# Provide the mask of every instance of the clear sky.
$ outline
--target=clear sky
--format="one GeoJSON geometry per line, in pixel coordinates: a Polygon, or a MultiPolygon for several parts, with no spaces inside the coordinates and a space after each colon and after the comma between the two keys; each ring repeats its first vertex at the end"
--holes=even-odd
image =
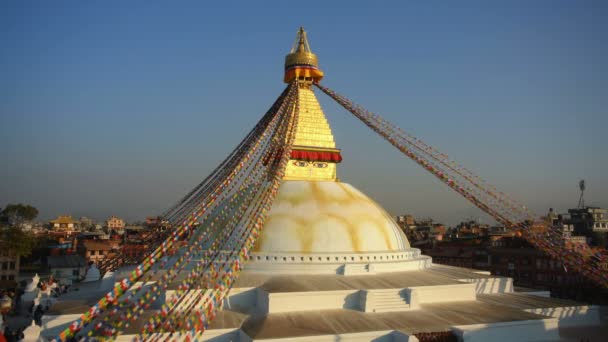
{"type": "MultiPolygon", "coordinates": [[[[248,2],[163,1],[1,1],[0,12],[0,206],[13,202],[31,203],[40,209],[42,219],[64,214],[102,219],[113,214],[132,220],[160,213],[210,172],[229,153],[282,91],[282,65],[300,24],[304,26],[326,76],[323,83],[390,120],[456,159],[541,214],[551,206],[562,211],[577,204],[579,178],[588,181],[587,203],[608,207],[608,1],[278,1],[248,2]]],[[[477,210],[378,137],[324,95],[318,94],[345,159],[339,168],[340,178],[367,193],[393,214],[410,213],[454,223],[469,217],[487,219],[477,210]]]]}

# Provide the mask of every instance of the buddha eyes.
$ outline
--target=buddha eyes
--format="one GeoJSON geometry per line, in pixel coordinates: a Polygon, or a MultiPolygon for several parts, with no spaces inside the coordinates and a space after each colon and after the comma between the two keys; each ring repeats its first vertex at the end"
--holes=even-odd
{"type": "Polygon", "coordinates": [[[295,161],[294,160],[293,165],[300,167],[308,167],[311,163],[314,168],[324,168],[328,167],[328,163],[316,162],[310,163],[305,161],[295,161]]]}

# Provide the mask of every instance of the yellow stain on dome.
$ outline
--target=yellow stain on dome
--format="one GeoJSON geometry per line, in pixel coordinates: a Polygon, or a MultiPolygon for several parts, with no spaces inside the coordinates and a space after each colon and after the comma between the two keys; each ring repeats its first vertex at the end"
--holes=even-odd
{"type": "Polygon", "coordinates": [[[294,206],[297,206],[307,201],[309,201],[312,191],[306,182],[302,182],[300,187],[300,191],[294,191],[290,192],[284,191],[279,191],[275,200],[280,203],[284,202],[288,202],[294,206]]]}
{"type": "Polygon", "coordinates": [[[403,250],[409,247],[408,241],[389,215],[372,200],[351,186],[337,182],[285,181],[281,186],[254,251],[259,252],[329,253],[336,252],[351,252],[356,253],[403,250]]]}

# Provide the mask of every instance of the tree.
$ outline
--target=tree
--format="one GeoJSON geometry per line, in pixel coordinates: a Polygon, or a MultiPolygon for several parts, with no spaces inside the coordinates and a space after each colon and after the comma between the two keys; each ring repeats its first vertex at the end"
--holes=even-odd
{"type": "Polygon", "coordinates": [[[27,221],[31,221],[35,219],[38,215],[38,209],[30,205],[25,205],[20,203],[18,204],[8,204],[0,213],[2,220],[12,225],[19,225],[27,221]]]}
{"type": "Polygon", "coordinates": [[[11,250],[20,256],[26,256],[30,254],[36,242],[33,234],[24,231],[17,227],[13,226],[0,230],[0,248],[5,248],[11,250]]]}

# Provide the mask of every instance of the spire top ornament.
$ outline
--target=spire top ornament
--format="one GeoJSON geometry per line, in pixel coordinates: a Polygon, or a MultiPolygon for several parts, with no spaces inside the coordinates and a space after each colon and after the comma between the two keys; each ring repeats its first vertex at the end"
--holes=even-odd
{"type": "Polygon", "coordinates": [[[303,27],[300,27],[297,33],[296,39],[289,54],[286,56],[285,63],[285,69],[284,82],[288,83],[295,79],[297,79],[303,85],[308,85],[320,81],[323,77],[323,72],[319,69],[317,56],[311,51],[306,32],[303,27]]]}

